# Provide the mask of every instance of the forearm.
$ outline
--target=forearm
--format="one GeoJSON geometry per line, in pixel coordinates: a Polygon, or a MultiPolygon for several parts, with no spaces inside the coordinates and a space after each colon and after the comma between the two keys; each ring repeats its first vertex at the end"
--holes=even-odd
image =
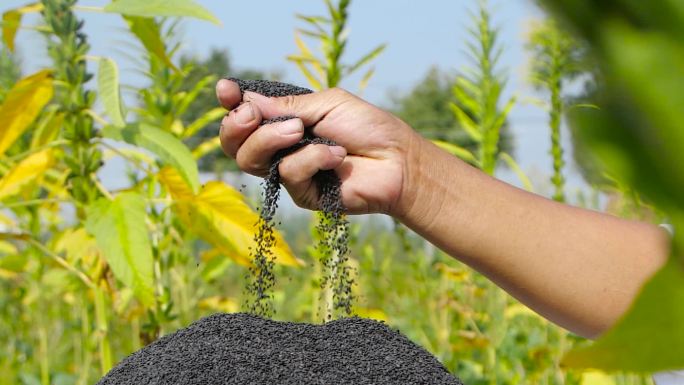
{"type": "Polygon", "coordinates": [[[422,140],[410,156],[415,167],[408,170],[406,183],[415,183],[417,187],[403,198],[408,203],[399,215],[404,223],[449,254],[461,260],[487,276],[518,299],[549,319],[581,335],[595,336],[609,327],[625,312],[643,283],[665,262],[668,251],[667,234],[661,229],[652,225],[624,220],[608,215],[564,205],[521,190],[490,177],[439,149],[427,141],[422,140]]]}

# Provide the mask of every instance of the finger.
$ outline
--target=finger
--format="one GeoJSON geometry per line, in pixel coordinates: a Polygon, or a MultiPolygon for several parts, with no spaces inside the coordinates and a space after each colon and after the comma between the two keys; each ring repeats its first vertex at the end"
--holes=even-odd
{"type": "Polygon", "coordinates": [[[265,119],[269,119],[282,116],[295,116],[301,119],[306,127],[311,127],[317,123],[337,106],[355,97],[342,89],[334,88],[315,93],[280,97],[268,97],[249,91],[244,93],[244,100],[252,102],[257,105],[265,119]]]}
{"type": "Polygon", "coordinates": [[[290,120],[268,124],[260,127],[251,134],[237,150],[236,159],[238,165],[242,170],[254,175],[265,176],[270,166],[275,153],[279,150],[286,148],[295,144],[302,139],[304,132],[304,127],[301,119],[290,119],[290,120]]]}
{"type": "Polygon", "coordinates": [[[235,158],[239,148],[244,142],[258,127],[262,120],[260,111],[249,102],[244,103],[224,117],[221,123],[219,135],[221,144],[224,151],[230,157],[235,158]]]}
{"type": "Polygon", "coordinates": [[[240,103],[242,99],[242,95],[238,84],[232,81],[226,79],[222,79],[217,82],[216,88],[216,92],[217,98],[222,106],[227,109],[232,109],[240,103]]]}
{"type": "Polygon", "coordinates": [[[312,178],[316,173],[322,170],[330,170],[339,167],[343,162],[347,154],[345,148],[340,146],[330,146],[322,144],[306,146],[281,160],[279,167],[280,179],[294,200],[299,206],[303,207],[317,209],[316,204],[318,197],[318,192],[312,178]]]}

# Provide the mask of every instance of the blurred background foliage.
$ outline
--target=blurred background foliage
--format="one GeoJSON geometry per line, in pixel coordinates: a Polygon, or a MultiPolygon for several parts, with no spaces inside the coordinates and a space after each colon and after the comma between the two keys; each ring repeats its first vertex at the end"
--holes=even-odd
{"type": "MultiPolygon", "coordinates": [[[[191,0],[176,0],[143,7],[137,0],[117,0],[98,10],[125,19],[136,45],[136,70],[146,75],[146,83],[126,86],[136,97],[128,106],[121,96],[118,64],[109,58],[89,56],[88,37],[81,31],[85,18],[76,0],[42,0],[3,14],[0,69],[0,384],[92,384],[128,353],[209,313],[241,310],[258,195],[240,186],[239,171],[220,151],[216,134],[223,111],[216,104],[213,84],[221,76],[280,79],[282,74],[234,68],[227,49],[215,49],[205,58],[180,53],[179,22],[186,16],[217,22],[216,17],[191,0]],[[23,14],[39,12],[52,66],[35,74],[24,74],[14,49],[23,14]],[[102,168],[115,161],[124,161],[126,187],[110,191],[99,179],[102,168]]],[[[647,286],[632,312],[612,331],[594,345],[547,322],[468,267],[447,256],[404,227],[380,216],[352,218],[351,263],[356,270],[357,315],[386,321],[431,352],[467,384],[647,384],[651,379],[625,371],[647,372],[683,366],[682,302],[681,236],[676,239],[672,262],[647,286]],[[595,366],[615,373],[609,375],[583,370],[595,366]]],[[[539,90],[536,103],[548,112],[553,189],[549,197],[568,201],[560,128],[566,116],[572,116],[573,150],[585,177],[596,189],[582,192],[576,204],[626,217],[683,225],[682,135],[679,106],[684,105],[684,53],[680,45],[684,11],[677,3],[650,3],[546,0],[553,15],[533,28],[528,37],[530,80],[539,90]],[[584,83],[582,94],[569,94],[567,85],[584,83]]],[[[389,96],[386,107],[443,148],[495,177],[502,169],[512,170],[526,189],[534,185],[517,164],[507,117],[522,97],[502,98],[509,70],[497,64],[502,48],[486,1],[473,1],[466,47],[472,67],[453,73],[434,68],[407,94],[389,96]]],[[[347,33],[350,0],[325,0],[326,15],[296,15],[302,26],[294,35],[299,51],[287,57],[316,89],[332,87],[359,70],[362,74],[358,92],[373,78],[374,60],[387,46],[381,42],[366,54],[349,62],[344,49],[357,36],[347,33]]],[[[315,215],[298,211],[280,226],[285,240],[277,252],[276,319],[320,322],[320,271],[315,264],[315,215]]]]}

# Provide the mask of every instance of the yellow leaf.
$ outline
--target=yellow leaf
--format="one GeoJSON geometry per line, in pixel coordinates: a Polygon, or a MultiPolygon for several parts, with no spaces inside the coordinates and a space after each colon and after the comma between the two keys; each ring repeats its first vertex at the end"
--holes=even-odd
{"type": "Polygon", "coordinates": [[[26,130],[37,117],[42,109],[51,100],[53,93],[53,89],[52,80],[50,76],[51,72],[46,69],[21,80],[13,87],[7,95],[5,101],[0,107],[0,122],[2,122],[2,126],[0,126],[0,155],[2,155],[26,130]]]}
{"type": "Polygon", "coordinates": [[[43,9],[43,5],[39,3],[33,3],[14,9],[4,12],[2,18],[3,25],[2,28],[2,40],[10,51],[14,52],[15,45],[14,42],[17,31],[20,26],[23,14],[34,12],[38,12],[43,9]]]}
{"type": "Polygon", "coordinates": [[[461,268],[455,268],[448,265],[440,262],[435,265],[436,269],[442,273],[449,279],[456,282],[462,282],[468,279],[470,275],[469,271],[465,269],[461,268]]]}
{"type": "Polygon", "coordinates": [[[198,304],[200,309],[206,309],[215,311],[219,311],[229,313],[233,313],[238,311],[239,309],[238,303],[233,299],[217,296],[213,296],[202,299],[198,304]]]}
{"type": "Polygon", "coordinates": [[[507,307],[504,312],[504,317],[507,319],[511,319],[519,315],[524,315],[529,316],[534,318],[543,319],[543,318],[533,311],[526,306],[520,303],[516,303],[507,307]]]}
{"type": "Polygon", "coordinates": [[[7,173],[0,180],[0,200],[17,193],[24,186],[34,181],[52,166],[54,159],[51,148],[33,154],[24,159],[7,173]]]}
{"type": "Polygon", "coordinates": [[[0,255],[18,254],[18,250],[17,247],[13,244],[7,241],[0,241],[0,255]]]}
{"type": "Polygon", "coordinates": [[[174,168],[167,166],[160,170],[159,175],[158,173],[161,182],[167,189],[173,199],[177,201],[186,200],[192,200],[194,195],[191,189],[179,173],[174,168]]]}
{"type": "MultiPolygon", "coordinates": [[[[223,254],[242,264],[249,263],[250,259],[250,249],[255,248],[254,235],[259,217],[246,203],[239,192],[225,183],[217,181],[207,182],[197,195],[193,195],[187,185],[174,169],[167,167],[160,172],[160,179],[170,193],[174,200],[174,210],[184,224],[196,234],[209,243],[223,254]]],[[[275,231],[275,246],[273,250],[276,263],[291,266],[300,266],[304,263],[295,257],[280,233],[275,231]]]]}
{"type": "Polygon", "coordinates": [[[359,317],[372,319],[385,322],[389,322],[389,317],[385,312],[380,309],[374,308],[367,308],[361,307],[354,309],[354,313],[359,317]]]}
{"type": "Polygon", "coordinates": [[[604,373],[595,371],[588,371],[583,373],[581,379],[581,385],[615,385],[615,381],[613,377],[604,373]]]}
{"type": "Polygon", "coordinates": [[[30,148],[35,148],[43,146],[49,143],[55,139],[62,126],[64,119],[64,113],[55,112],[50,114],[38,124],[35,131],[32,135],[30,148]]]}
{"type": "Polygon", "coordinates": [[[67,262],[72,265],[74,265],[80,262],[86,265],[91,265],[100,252],[95,239],[89,234],[87,232],[84,228],[81,227],[76,229],[68,229],[59,237],[55,245],[55,252],[60,253],[65,252],[67,262]]]}
{"type": "Polygon", "coordinates": [[[220,147],[220,139],[218,136],[214,138],[206,141],[201,144],[195,148],[192,152],[193,158],[197,160],[209,153],[220,147]]]}

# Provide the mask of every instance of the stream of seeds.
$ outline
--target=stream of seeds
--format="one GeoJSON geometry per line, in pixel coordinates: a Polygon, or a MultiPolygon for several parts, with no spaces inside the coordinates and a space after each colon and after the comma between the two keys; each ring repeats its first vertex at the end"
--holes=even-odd
{"type": "MultiPolygon", "coordinates": [[[[323,294],[329,287],[332,291],[333,310],[350,316],[353,298],[352,291],[353,280],[351,268],[347,264],[349,251],[348,246],[349,225],[341,199],[341,181],[333,170],[318,172],[313,179],[317,186],[319,193],[318,207],[321,212],[316,229],[320,240],[317,247],[323,274],[321,281],[321,287],[323,294]]],[[[250,268],[250,275],[246,288],[250,298],[246,306],[250,312],[260,316],[271,317],[274,312],[272,297],[272,290],[275,283],[273,249],[275,245],[274,228],[275,224],[274,220],[280,193],[280,177],[278,167],[284,157],[309,144],[336,145],[331,140],[314,136],[310,129],[306,129],[304,138],[295,145],[277,152],[273,159],[269,172],[263,183],[263,203],[260,209],[260,217],[254,239],[256,244],[252,252],[253,264],[250,268]]],[[[237,83],[242,93],[249,91],[270,97],[279,97],[312,93],[312,90],[284,83],[264,80],[244,80],[231,78],[227,79],[237,83]]],[[[292,115],[262,121],[261,126],[294,118],[292,115]]],[[[328,313],[329,320],[332,315],[328,313]]]]}

